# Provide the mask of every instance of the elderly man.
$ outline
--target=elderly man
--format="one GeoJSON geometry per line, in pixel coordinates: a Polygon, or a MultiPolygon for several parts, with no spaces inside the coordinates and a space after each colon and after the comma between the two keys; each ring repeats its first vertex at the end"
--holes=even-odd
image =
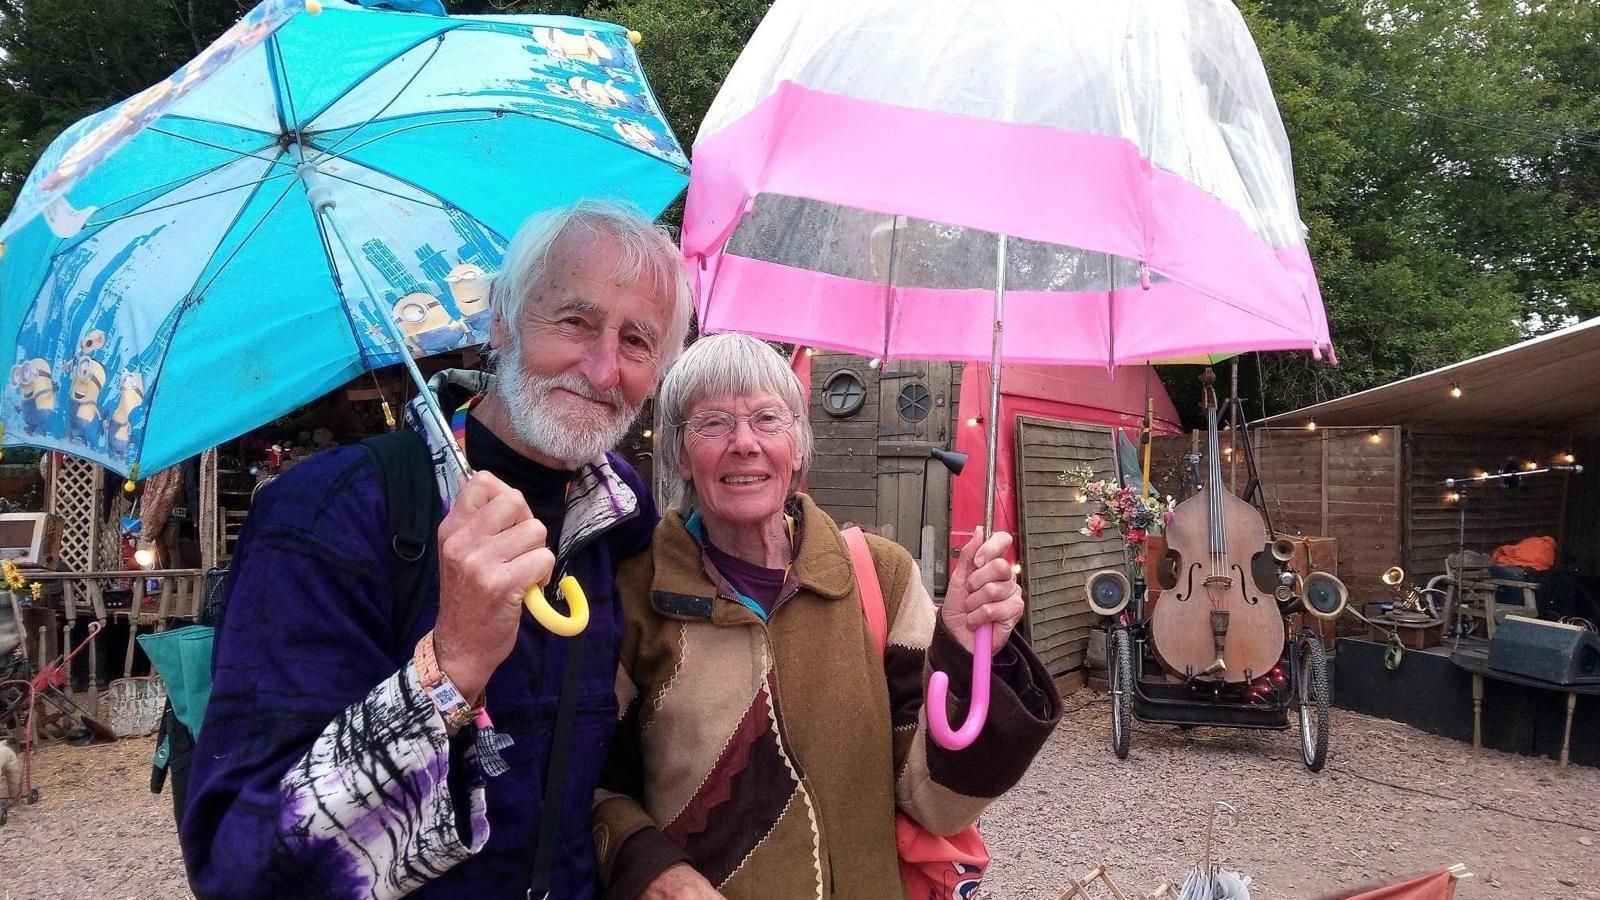
{"type": "Polygon", "coordinates": [[[455,434],[445,434],[414,400],[406,413],[422,489],[406,492],[381,454],[362,447],[335,449],[308,459],[261,492],[236,553],[216,645],[215,687],[194,756],[180,832],[193,888],[200,897],[590,897],[595,867],[589,811],[598,770],[617,717],[614,682],[622,620],[615,598],[614,565],[645,548],[658,516],[646,488],[623,460],[607,451],[622,437],[684,342],[690,314],[689,291],[677,250],[661,230],[621,208],[588,202],[531,219],[513,239],[491,294],[495,375],[447,370],[431,381],[455,434]],[[592,604],[590,627],[578,638],[555,638],[522,612],[524,588],[575,575],[592,604]],[[448,514],[411,549],[391,514],[436,485],[448,514]],[[458,439],[476,476],[465,482],[442,443],[458,439]],[[406,576],[425,600],[407,607],[406,576]]]}

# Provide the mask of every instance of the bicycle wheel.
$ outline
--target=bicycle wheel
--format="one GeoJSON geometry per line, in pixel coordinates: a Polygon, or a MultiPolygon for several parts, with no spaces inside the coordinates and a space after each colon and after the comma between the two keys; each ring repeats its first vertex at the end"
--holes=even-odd
{"type": "Polygon", "coordinates": [[[1297,687],[1303,761],[1309,771],[1320,772],[1327,761],[1329,749],[1330,709],[1331,695],[1327,655],[1319,638],[1309,634],[1301,639],[1301,651],[1297,676],[1297,687]]]}
{"type": "Polygon", "coordinates": [[[1111,633],[1111,645],[1108,662],[1109,676],[1112,698],[1112,745],[1117,758],[1126,759],[1130,748],[1133,695],[1135,687],[1135,678],[1132,645],[1129,633],[1124,629],[1117,629],[1111,633]]]}

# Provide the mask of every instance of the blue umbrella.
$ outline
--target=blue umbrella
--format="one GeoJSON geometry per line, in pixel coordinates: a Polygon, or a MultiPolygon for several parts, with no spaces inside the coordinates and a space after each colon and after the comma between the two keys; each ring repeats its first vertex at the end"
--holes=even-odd
{"type": "Polygon", "coordinates": [[[339,0],[268,0],[169,80],[71,127],[45,151],[0,232],[0,332],[16,346],[8,384],[0,394],[1,442],[61,450],[131,476],[159,470],[286,413],[369,370],[402,361],[420,384],[413,358],[488,340],[487,278],[499,269],[509,236],[528,215],[583,198],[615,198],[656,216],[685,186],[687,162],[642,73],[628,33],[617,26],[566,17],[522,16],[445,17],[412,0],[382,4],[425,11],[368,8],[339,0]]]}

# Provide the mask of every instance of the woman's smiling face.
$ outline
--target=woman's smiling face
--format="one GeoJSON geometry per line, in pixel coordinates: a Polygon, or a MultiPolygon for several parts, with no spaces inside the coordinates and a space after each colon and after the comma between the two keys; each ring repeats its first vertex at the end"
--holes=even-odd
{"type": "Polygon", "coordinates": [[[693,480],[702,514],[711,521],[727,525],[758,525],[781,514],[802,459],[794,434],[794,418],[782,399],[770,391],[740,397],[703,400],[691,406],[685,417],[683,477],[693,480]],[[696,424],[719,413],[734,417],[732,430],[714,438],[697,432],[696,424]]]}

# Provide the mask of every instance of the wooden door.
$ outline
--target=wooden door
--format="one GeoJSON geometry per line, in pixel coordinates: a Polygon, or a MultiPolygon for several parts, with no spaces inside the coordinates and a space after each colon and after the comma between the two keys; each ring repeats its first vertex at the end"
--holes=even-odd
{"type": "Polygon", "coordinates": [[[1017,476],[1023,585],[1027,604],[1027,623],[1031,645],[1052,675],[1061,678],[1081,667],[1097,616],[1089,609],[1085,589],[1088,577],[1098,570],[1125,567],[1122,544],[1113,528],[1100,540],[1080,534],[1089,505],[1078,500],[1080,490],[1068,483],[1068,473],[1088,463],[1100,478],[1115,480],[1113,432],[1111,428],[1020,415],[1017,419],[1017,476]]]}
{"type": "Polygon", "coordinates": [[[931,449],[944,447],[951,436],[952,366],[946,363],[907,360],[885,363],[878,378],[877,489],[877,517],[879,533],[900,543],[916,557],[923,557],[923,528],[932,528],[931,560],[921,560],[922,566],[931,568],[936,590],[942,590],[947,578],[950,501],[950,475],[943,465],[929,457],[931,449]]]}

